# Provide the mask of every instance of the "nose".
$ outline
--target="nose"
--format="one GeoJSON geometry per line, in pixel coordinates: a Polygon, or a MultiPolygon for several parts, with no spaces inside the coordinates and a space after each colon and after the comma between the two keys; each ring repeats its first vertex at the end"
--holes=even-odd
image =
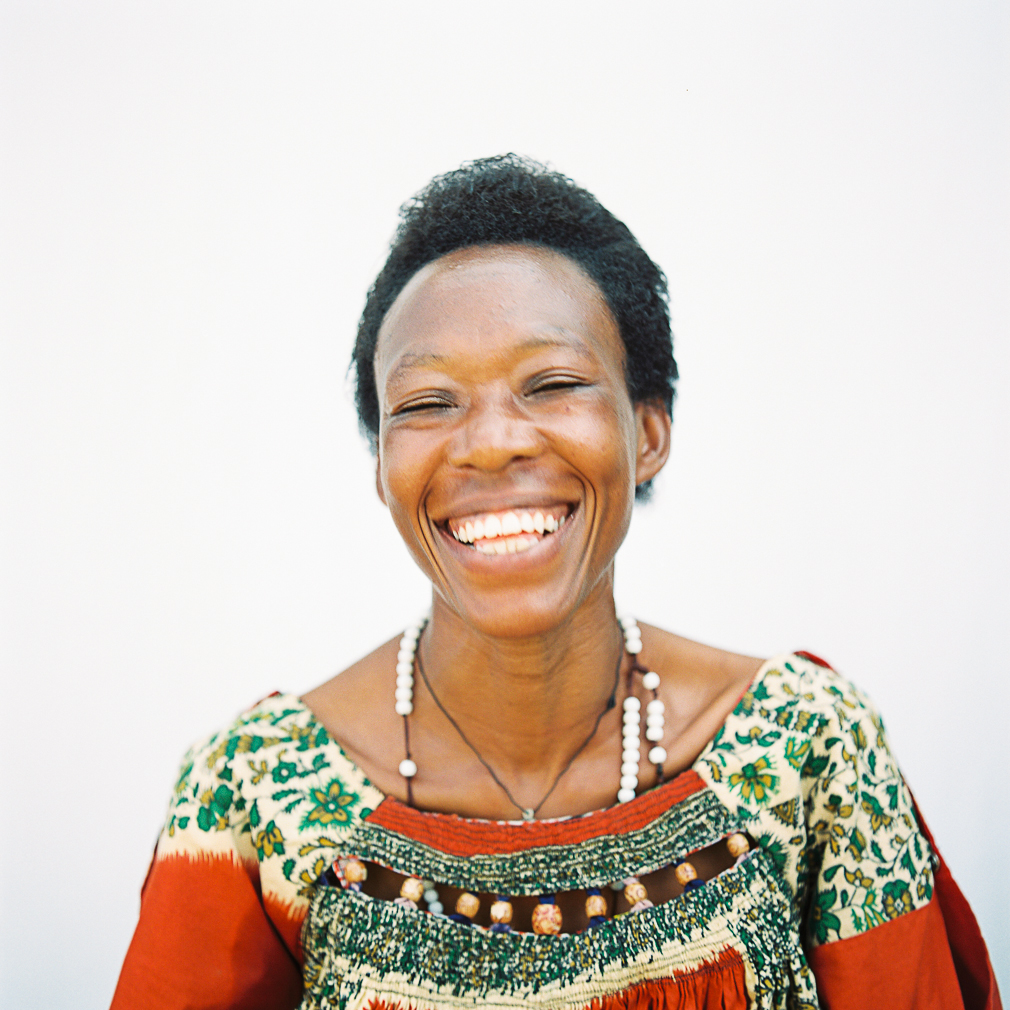
{"type": "Polygon", "coordinates": [[[542,451],[541,435],[508,389],[493,395],[485,396],[473,401],[467,409],[451,439],[448,456],[449,462],[456,467],[470,467],[489,472],[500,471],[516,460],[532,458],[542,451]]]}

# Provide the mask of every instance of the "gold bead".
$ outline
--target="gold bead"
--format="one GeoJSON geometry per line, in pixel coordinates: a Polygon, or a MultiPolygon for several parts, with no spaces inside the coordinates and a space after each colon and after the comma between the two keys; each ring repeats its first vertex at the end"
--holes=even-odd
{"type": "Polygon", "coordinates": [[[675,868],[675,879],[683,886],[693,880],[697,879],[697,872],[691,863],[684,861],[675,868]]]}
{"type": "Polygon", "coordinates": [[[418,902],[422,899],[424,892],[424,887],[422,882],[419,878],[413,877],[407,877],[402,883],[400,891],[400,896],[408,899],[414,902],[418,902]]]}
{"type": "Polygon", "coordinates": [[[726,840],[726,846],[731,856],[735,859],[749,851],[750,847],[750,843],[746,836],[740,833],[736,833],[729,836],[726,840]]]}
{"type": "Polygon", "coordinates": [[[595,895],[587,895],[585,903],[585,909],[587,918],[591,918],[595,916],[605,916],[608,908],[606,898],[601,894],[595,895]]]}
{"type": "Polygon", "coordinates": [[[475,895],[468,892],[463,892],[457,899],[455,907],[456,912],[471,919],[477,915],[480,907],[480,899],[475,895]]]}
{"type": "Polygon", "coordinates": [[[634,879],[624,887],[624,896],[629,905],[633,905],[648,898],[648,894],[647,889],[636,879],[634,879]]]}
{"type": "Polygon", "coordinates": [[[499,923],[506,924],[511,923],[513,915],[513,908],[511,902],[504,900],[498,900],[493,902],[490,908],[490,918],[493,923],[499,923]]]}
{"type": "Polygon", "coordinates": [[[355,858],[350,858],[345,863],[343,867],[343,874],[348,883],[352,884],[362,882],[367,878],[368,874],[367,867],[359,860],[355,858]]]}
{"type": "Polygon", "coordinates": [[[560,908],[555,904],[546,904],[540,903],[535,906],[532,915],[532,926],[534,934],[545,935],[556,935],[561,932],[562,922],[562,914],[560,908]]]}

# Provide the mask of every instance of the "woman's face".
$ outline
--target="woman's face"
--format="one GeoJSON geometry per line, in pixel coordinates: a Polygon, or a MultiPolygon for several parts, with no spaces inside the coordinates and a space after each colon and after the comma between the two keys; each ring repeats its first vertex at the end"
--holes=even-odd
{"type": "Polygon", "coordinates": [[[612,571],[613,558],[628,530],[636,485],[656,475],[669,453],[669,421],[661,405],[631,404],[625,381],[623,343],[602,293],[577,265],[558,253],[530,247],[498,246],[460,250],[428,265],[413,277],[385,316],[374,361],[381,413],[377,477],[378,489],[410,551],[446,603],[479,632],[504,638],[541,634],[565,622],[612,571]]]}

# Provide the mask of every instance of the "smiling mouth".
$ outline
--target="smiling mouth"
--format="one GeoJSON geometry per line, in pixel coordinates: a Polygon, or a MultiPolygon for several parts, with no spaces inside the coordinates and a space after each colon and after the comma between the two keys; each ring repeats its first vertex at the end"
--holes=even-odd
{"type": "Polygon", "coordinates": [[[561,529],[572,513],[572,506],[565,504],[555,506],[522,508],[450,518],[443,524],[448,533],[461,543],[485,555],[499,555],[525,552],[547,537],[561,529]]]}

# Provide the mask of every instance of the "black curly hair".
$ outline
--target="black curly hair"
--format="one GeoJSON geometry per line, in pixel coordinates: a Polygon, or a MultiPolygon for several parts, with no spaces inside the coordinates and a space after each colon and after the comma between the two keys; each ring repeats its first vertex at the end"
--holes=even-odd
{"type": "MultiPolygon", "coordinates": [[[[374,358],[379,330],[386,313],[412,276],[426,264],[458,249],[487,245],[526,244],[552,249],[574,261],[599,287],[617,323],[626,352],[625,373],[631,402],[658,401],[671,414],[678,371],[673,354],[665,275],[647,255],[626,225],[604,208],[594,196],[563,175],[538,162],[511,153],[473,161],[436,178],[401,208],[399,224],[386,262],[368,293],[358,330],[352,360],[356,381],[356,402],[361,428],[374,448],[377,444],[380,417],[374,370],[374,358]]],[[[649,495],[647,484],[635,490],[640,499],[649,495]]]]}

